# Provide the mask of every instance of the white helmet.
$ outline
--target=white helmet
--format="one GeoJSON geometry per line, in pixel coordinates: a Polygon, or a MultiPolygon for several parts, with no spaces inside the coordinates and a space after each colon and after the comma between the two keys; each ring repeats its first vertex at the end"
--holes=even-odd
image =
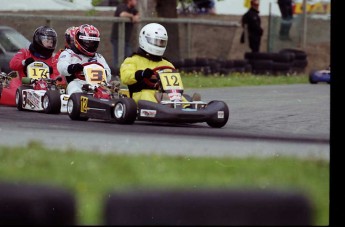
{"type": "Polygon", "coordinates": [[[151,23],[146,25],[141,29],[141,30],[139,34],[139,42],[140,48],[144,50],[148,53],[157,56],[163,56],[164,53],[166,49],[168,38],[167,32],[165,28],[161,25],[157,23],[151,23]]]}

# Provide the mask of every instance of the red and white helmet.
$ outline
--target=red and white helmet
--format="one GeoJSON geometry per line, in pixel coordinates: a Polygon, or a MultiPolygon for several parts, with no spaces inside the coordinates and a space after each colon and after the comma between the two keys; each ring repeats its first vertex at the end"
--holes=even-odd
{"type": "Polygon", "coordinates": [[[96,52],[99,45],[100,39],[100,33],[98,29],[92,25],[86,24],[84,24],[80,26],[75,30],[74,43],[75,47],[83,54],[90,57],[94,56],[96,52]]]}
{"type": "Polygon", "coordinates": [[[65,32],[65,47],[67,48],[71,48],[71,47],[74,43],[75,32],[78,27],[72,26],[68,28],[67,28],[65,32]]]}

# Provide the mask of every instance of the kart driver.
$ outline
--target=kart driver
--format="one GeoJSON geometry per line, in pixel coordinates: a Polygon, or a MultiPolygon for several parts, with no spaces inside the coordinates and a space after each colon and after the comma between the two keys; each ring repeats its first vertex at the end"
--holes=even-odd
{"type": "Polygon", "coordinates": [[[50,67],[50,72],[51,78],[55,78],[60,74],[56,68],[56,62],[54,62],[54,58],[52,56],[57,44],[57,34],[55,30],[47,26],[39,26],[35,31],[33,37],[33,42],[30,44],[29,49],[22,49],[17,52],[11,60],[9,64],[11,69],[18,72],[20,78],[25,77],[26,75],[26,69],[28,65],[35,61],[39,61],[44,62],[50,67]]]}
{"type": "Polygon", "coordinates": [[[50,70],[50,77],[54,79],[60,75],[56,67],[56,61],[54,61],[53,53],[56,47],[57,41],[57,35],[56,31],[52,28],[47,26],[39,26],[34,32],[33,36],[33,40],[28,49],[24,48],[21,49],[14,55],[9,64],[12,71],[17,71],[19,76],[12,79],[8,88],[3,89],[2,97],[0,100],[0,104],[15,106],[15,93],[17,88],[22,84],[21,79],[26,76],[27,66],[35,61],[39,61],[44,62],[49,66],[50,70]]]}
{"type": "Polygon", "coordinates": [[[70,26],[72,27],[67,28],[64,35],[65,39],[64,49],[60,49],[55,55],[54,58],[55,56],[56,61],[58,61],[60,55],[66,48],[71,49],[74,44],[74,40],[75,30],[78,28],[74,26],[70,26]]]}
{"type": "MultiPolygon", "coordinates": [[[[148,85],[144,82],[144,78],[151,78],[155,72],[151,69],[161,66],[167,66],[174,67],[172,63],[162,57],[167,47],[168,37],[166,29],[162,25],[155,23],[151,23],[144,26],[139,33],[139,46],[138,51],[131,56],[125,59],[120,68],[120,78],[123,84],[127,85],[130,93],[131,99],[132,97],[137,104],[139,100],[145,100],[157,103],[161,98],[158,97],[156,89],[148,85]]],[[[183,96],[181,101],[188,102],[183,96]]]]}
{"type": "Polygon", "coordinates": [[[107,82],[109,82],[111,78],[111,71],[105,59],[101,54],[97,53],[97,49],[99,45],[100,39],[100,33],[98,29],[92,25],[87,24],[83,24],[75,30],[74,41],[74,45],[71,46],[71,49],[66,49],[61,53],[57,63],[57,67],[60,73],[65,77],[69,83],[67,87],[67,94],[71,95],[73,93],[78,92],[82,92],[82,87],[86,82],[84,76],[80,75],[83,70],[83,64],[90,62],[96,62],[102,64],[106,72],[107,76],[107,82]]]}

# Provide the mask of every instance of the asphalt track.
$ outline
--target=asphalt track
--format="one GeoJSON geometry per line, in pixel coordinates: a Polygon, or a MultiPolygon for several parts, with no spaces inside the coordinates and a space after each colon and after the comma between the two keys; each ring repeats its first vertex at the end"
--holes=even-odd
{"type": "Polygon", "coordinates": [[[64,150],[69,148],[102,153],[107,152],[133,154],[153,154],[178,155],[187,158],[195,156],[210,156],[223,157],[228,156],[243,157],[252,156],[259,157],[282,156],[293,156],[299,158],[305,158],[329,160],[330,110],[330,86],[326,84],[304,84],[300,85],[258,86],[211,89],[189,89],[185,92],[190,95],[195,91],[200,93],[203,101],[222,100],[226,102],[230,109],[230,117],[228,123],[222,129],[211,128],[205,123],[176,125],[172,124],[161,124],[137,121],[132,125],[122,125],[96,120],[90,120],[86,122],[71,121],[67,114],[51,115],[27,111],[19,111],[14,107],[0,106],[0,145],[15,146],[25,145],[31,141],[39,141],[49,148],[57,148],[64,150]]]}

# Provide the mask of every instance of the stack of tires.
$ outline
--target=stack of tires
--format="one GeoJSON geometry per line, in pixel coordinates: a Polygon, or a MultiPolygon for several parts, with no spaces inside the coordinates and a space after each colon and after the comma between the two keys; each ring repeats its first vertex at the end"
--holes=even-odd
{"type": "Polygon", "coordinates": [[[296,49],[292,49],[286,48],[288,49],[283,49],[278,52],[281,54],[292,54],[293,56],[293,60],[291,64],[291,69],[292,73],[304,73],[306,68],[308,64],[307,56],[306,52],[301,50],[296,49]]]}
{"type": "Polygon", "coordinates": [[[232,73],[251,73],[259,75],[288,75],[300,73],[304,73],[305,69],[308,64],[307,55],[304,51],[296,49],[291,49],[287,48],[274,53],[262,52],[254,53],[250,52],[246,52],[243,59],[236,59],[232,60],[203,58],[198,57],[194,59],[190,58],[183,59],[172,62],[174,66],[182,72],[187,73],[201,73],[205,75],[216,74],[228,75],[232,73]]]}
{"type": "Polygon", "coordinates": [[[186,58],[188,59],[177,60],[179,61],[172,62],[174,66],[182,72],[189,73],[203,73],[204,75],[217,74],[222,74],[227,75],[231,73],[238,72],[242,73],[247,72],[251,72],[251,66],[248,61],[243,59],[233,60],[225,60],[205,58],[194,58],[196,59],[186,58]]]}
{"type": "Polygon", "coordinates": [[[283,49],[276,53],[259,52],[257,53],[245,52],[244,58],[249,61],[249,62],[252,67],[252,74],[269,75],[286,75],[304,72],[305,68],[308,64],[307,60],[307,56],[305,52],[300,50],[292,49],[283,49]]]}

